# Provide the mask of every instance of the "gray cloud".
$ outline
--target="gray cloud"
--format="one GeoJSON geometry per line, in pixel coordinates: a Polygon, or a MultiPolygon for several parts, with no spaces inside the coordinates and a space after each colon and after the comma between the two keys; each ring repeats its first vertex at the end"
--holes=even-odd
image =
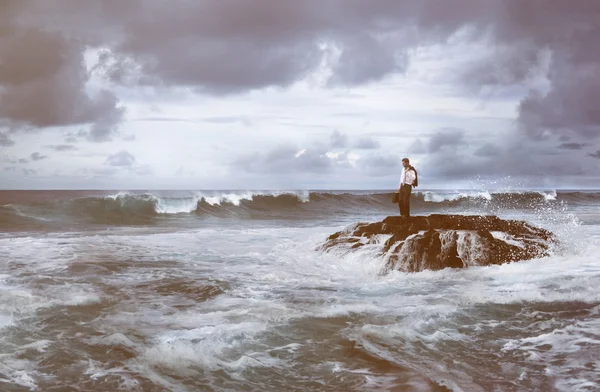
{"type": "Polygon", "coordinates": [[[390,172],[398,172],[399,174],[401,158],[394,156],[376,154],[373,155],[369,155],[359,160],[359,168],[368,175],[373,177],[382,176],[386,176],[390,174],[390,172]]]}
{"type": "MultiPolygon", "coordinates": [[[[78,124],[91,126],[84,135],[67,135],[69,144],[84,136],[93,141],[109,140],[117,131],[124,114],[117,97],[109,90],[92,91],[86,87],[90,77],[82,59],[86,48],[104,50],[93,72],[118,86],[181,87],[191,91],[212,94],[243,93],[253,89],[288,86],[315,71],[331,71],[325,85],[346,86],[368,83],[405,71],[413,48],[452,43],[477,43],[489,49],[474,61],[463,63],[455,79],[455,91],[469,96],[490,87],[507,87],[518,101],[518,128],[504,140],[468,140],[460,130],[439,131],[422,144],[416,140],[409,153],[430,154],[423,157],[436,175],[451,177],[472,173],[505,174],[536,173],[549,176],[559,173],[582,173],[575,145],[591,145],[600,133],[600,113],[595,106],[600,99],[600,51],[596,50],[600,29],[600,2],[587,1],[457,0],[450,3],[435,1],[380,0],[375,3],[353,0],[285,2],[232,0],[219,2],[166,2],[159,0],[134,0],[107,4],[97,0],[76,3],[69,0],[52,0],[47,2],[3,1],[0,6],[0,68],[0,146],[10,146],[13,142],[3,129],[38,128],[78,124]],[[544,83],[528,83],[537,75],[544,83]],[[454,166],[444,165],[445,159],[454,159],[454,166]]],[[[298,158],[283,150],[255,156],[267,168],[279,162],[295,170],[331,165],[332,159],[323,160],[321,149],[310,149],[298,158]]]]}
{"type": "Polygon", "coordinates": [[[467,144],[464,138],[464,131],[460,129],[452,128],[443,128],[438,130],[435,134],[430,137],[428,144],[428,153],[437,153],[438,151],[447,147],[451,148],[455,148],[467,144]]]}
{"type": "MultiPolygon", "coordinates": [[[[450,5],[431,0],[417,2],[384,0],[375,5],[356,0],[285,2],[232,0],[223,2],[177,2],[177,6],[158,0],[135,0],[111,3],[108,7],[98,0],[74,5],[70,0],[54,0],[49,2],[11,2],[3,7],[3,23],[8,24],[8,43],[0,46],[14,54],[9,69],[0,72],[0,83],[26,82],[31,84],[36,76],[43,85],[31,85],[21,93],[37,102],[45,102],[49,91],[60,93],[62,98],[46,108],[39,107],[26,113],[22,105],[5,109],[10,118],[38,126],[50,123],[76,123],[93,120],[97,127],[89,134],[92,140],[103,140],[120,117],[116,99],[107,92],[95,98],[85,93],[82,86],[87,76],[81,60],[83,44],[104,48],[96,71],[116,83],[191,87],[204,92],[239,92],[270,86],[287,86],[326,64],[332,71],[330,83],[348,85],[367,83],[405,70],[411,48],[445,42],[459,31],[464,41],[487,41],[496,49],[478,61],[461,69],[460,82],[476,86],[518,85],[539,70],[543,51],[552,53],[547,76],[550,83],[548,94],[531,93],[521,106],[521,122],[531,135],[539,135],[540,128],[558,132],[577,125],[574,133],[592,137],[600,121],[593,105],[600,91],[591,75],[598,74],[599,54],[593,50],[599,30],[600,3],[579,2],[566,6],[564,1],[526,2],[518,0],[456,0],[450,5]],[[21,16],[19,25],[7,23],[21,16]],[[30,66],[19,69],[25,60],[30,66]]],[[[26,99],[11,89],[11,98],[26,99]]]]}
{"type": "Polygon", "coordinates": [[[402,51],[397,52],[393,49],[395,44],[394,40],[377,38],[372,35],[366,34],[362,34],[351,38],[345,37],[339,41],[343,42],[341,45],[342,53],[338,61],[332,65],[333,71],[333,75],[330,80],[330,84],[335,85],[354,85],[361,84],[378,80],[391,73],[397,73],[404,72],[408,62],[407,55],[402,51]]]}
{"type": "Polygon", "coordinates": [[[558,146],[559,149],[570,150],[580,150],[588,145],[585,143],[564,143],[558,146]]]}
{"type": "Polygon", "coordinates": [[[67,143],[75,143],[79,142],[81,138],[87,138],[88,134],[85,130],[81,129],[76,132],[69,132],[65,134],[66,138],[65,136],[64,142],[67,143]]]}
{"type": "Polygon", "coordinates": [[[71,144],[62,144],[58,145],[53,145],[45,146],[55,151],[63,152],[66,151],[72,151],[77,150],[77,147],[71,144]]]}
{"type": "Polygon", "coordinates": [[[473,153],[474,156],[481,157],[490,157],[497,156],[501,154],[501,149],[498,147],[490,143],[487,143],[476,149],[473,153]]]}
{"type": "Polygon", "coordinates": [[[580,175],[594,175],[595,168],[585,165],[582,161],[580,152],[571,150],[559,150],[557,154],[554,140],[540,140],[535,143],[530,143],[526,136],[522,134],[521,138],[513,139],[508,139],[501,137],[494,143],[473,144],[470,148],[474,148],[473,154],[467,152],[461,148],[443,148],[433,154],[427,155],[422,161],[420,174],[425,174],[427,179],[442,181],[450,179],[459,180],[469,180],[478,185],[497,184],[497,180],[503,178],[512,181],[512,185],[529,186],[539,186],[545,178],[565,177],[571,180],[580,175]],[[550,150],[553,154],[549,155],[550,150]]]}
{"type": "Polygon", "coordinates": [[[47,158],[47,156],[42,155],[38,152],[35,152],[31,154],[30,157],[31,160],[36,161],[42,160],[47,158]]]}
{"type": "Polygon", "coordinates": [[[0,132],[0,146],[2,146],[6,147],[14,145],[14,141],[8,137],[8,136],[6,133],[0,132]]]}
{"type": "Polygon", "coordinates": [[[340,132],[336,129],[331,135],[330,139],[331,147],[334,148],[343,148],[347,147],[348,143],[348,137],[344,134],[340,132]]]}
{"type": "Polygon", "coordinates": [[[141,118],[137,118],[131,121],[153,122],[180,122],[193,123],[194,121],[186,119],[174,117],[145,117],[141,118]]]}
{"type": "MultiPolygon", "coordinates": [[[[40,25],[30,13],[30,6],[38,7],[43,5],[25,2],[11,2],[3,7],[3,11],[10,9],[10,13],[20,15],[12,19],[3,19],[0,35],[0,56],[3,60],[0,64],[0,119],[12,129],[34,129],[81,124],[92,124],[91,136],[93,140],[108,140],[123,116],[123,109],[118,106],[118,99],[109,90],[103,90],[98,93],[89,93],[86,87],[89,77],[83,57],[86,47],[82,41],[66,32],[40,25]]],[[[64,9],[53,10],[58,13],[58,21],[64,9]]]]}
{"type": "Polygon", "coordinates": [[[38,152],[34,152],[27,158],[22,158],[18,159],[18,163],[25,164],[30,162],[31,161],[39,161],[47,158],[47,156],[42,155],[38,152]]]}
{"type": "Polygon", "coordinates": [[[13,166],[8,166],[10,167],[5,167],[4,170],[7,171],[11,171],[13,172],[17,170],[17,168],[13,166]]]}
{"type": "Polygon", "coordinates": [[[600,150],[597,151],[593,153],[589,153],[588,156],[598,159],[600,159],[600,150]]]}
{"type": "Polygon", "coordinates": [[[128,152],[123,150],[108,157],[105,162],[106,165],[120,167],[129,167],[133,166],[136,161],[134,156],[128,152]]]}
{"type": "Polygon", "coordinates": [[[420,138],[414,141],[409,147],[408,152],[411,154],[423,154],[427,152],[427,149],[425,145],[420,138]]]}
{"type": "Polygon", "coordinates": [[[352,146],[357,149],[362,149],[366,150],[371,149],[376,149],[380,148],[380,143],[372,138],[373,137],[362,137],[352,146]]]}
{"type": "Polygon", "coordinates": [[[259,153],[250,154],[239,159],[233,163],[234,167],[238,168],[250,173],[272,173],[276,174],[287,173],[325,173],[331,170],[333,166],[332,160],[325,155],[327,149],[315,147],[317,148],[301,150],[292,146],[281,146],[263,154],[259,153]]]}

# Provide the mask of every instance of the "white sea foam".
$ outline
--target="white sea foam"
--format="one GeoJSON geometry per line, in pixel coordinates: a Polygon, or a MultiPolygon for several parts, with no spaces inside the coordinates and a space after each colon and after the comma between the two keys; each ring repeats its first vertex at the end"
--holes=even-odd
{"type": "Polygon", "coordinates": [[[509,353],[518,351],[526,354],[526,361],[536,365],[544,365],[546,374],[552,374],[556,380],[556,388],[561,391],[584,390],[593,390],[600,387],[600,381],[597,377],[600,372],[600,361],[597,354],[600,350],[600,319],[597,314],[600,307],[597,306],[590,311],[590,318],[573,322],[569,320],[561,325],[553,319],[547,326],[551,331],[540,333],[533,327],[528,332],[528,336],[517,339],[508,339],[501,351],[509,353]]]}
{"type": "Polygon", "coordinates": [[[161,198],[156,198],[156,204],[155,209],[157,213],[164,214],[170,214],[189,213],[195,211],[197,207],[198,201],[202,199],[202,195],[194,195],[193,197],[187,198],[171,198],[167,199],[161,198]]]}
{"type": "Polygon", "coordinates": [[[211,205],[221,205],[227,203],[239,206],[242,201],[251,201],[256,196],[271,196],[275,197],[283,195],[291,195],[298,198],[299,201],[306,203],[310,201],[310,196],[308,191],[259,191],[250,190],[246,191],[218,192],[201,191],[169,194],[170,193],[135,193],[122,191],[115,194],[105,196],[106,199],[119,200],[123,203],[128,200],[136,199],[153,202],[157,213],[164,214],[170,214],[189,213],[196,210],[199,202],[202,200],[211,205]]]}
{"type": "Polygon", "coordinates": [[[541,192],[541,194],[547,202],[548,201],[552,201],[556,200],[557,196],[557,194],[556,190],[551,190],[553,191],[541,192]]]}
{"type": "Polygon", "coordinates": [[[177,331],[170,331],[157,336],[154,343],[143,351],[143,358],[152,364],[166,366],[176,371],[180,371],[195,365],[201,366],[206,369],[216,370],[223,369],[235,372],[243,370],[247,367],[260,366],[272,366],[278,362],[275,358],[265,363],[263,357],[259,360],[250,356],[241,354],[230,354],[252,341],[255,335],[265,330],[266,325],[261,323],[254,323],[243,322],[234,324],[224,324],[177,331]]]}
{"type": "Polygon", "coordinates": [[[487,191],[475,191],[453,192],[442,192],[424,191],[426,192],[421,192],[424,196],[424,200],[430,202],[434,202],[453,201],[465,198],[479,199],[483,199],[489,201],[492,199],[492,195],[487,191]]]}
{"type": "Polygon", "coordinates": [[[115,333],[107,336],[97,337],[92,337],[86,340],[90,345],[110,346],[122,346],[130,348],[135,348],[136,344],[126,336],[122,333],[115,333]]]}
{"type": "MultiPolygon", "coordinates": [[[[271,369],[292,376],[302,364],[301,353],[320,343],[293,340],[294,334],[278,334],[278,328],[303,328],[294,324],[297,320],[352,317],[338,332],[369,354],[408,367],[456,390],[484,390],[468,373],[482,368],[460,368],[470,350],[489,356],[497,343],[509,360],[514,353],[524,353],[533,361],[549,363],[567,355],[566,369],[574,369],[574,376],[551,365],[547,368],[556,376],[558,390],[578,389],[593,384],[593,376],[583,366],[597,347],[598,315],[591,314],[567,327],[543,320],[552,331],[535,332],[539,326],[514,325],[530,315],[504,319],[499,316],[473,316],[482,309],[511,309],[536,304],[568,307],[573,302],[595,306],[600,300],[597,288],[600,281],[597,235],[578,225],[570,229],[573,237],[586,237],[587,245],[577,252],[506,265],[409,274],[394,272],[382,277],[379,273],[385,262],[377,252],[386,236],[351,253],[320,253],[314,250],[332,233],[344,227],[340,225],[324,227],[237,225],[161,233],[142,228],[116,234],[83,233],[0,239],[0,255],[11,263],[2,267],[0,312],[7,322],[17,322],[25,309],[30,318],[41,305],[50,304],[59,311],[74,310],[66,307],[95,303],[110,295],[116,295],[109,314],[99,314],[92,324],[108,334],[98,338],[86,336],[73,337],[93,345],[120,345],[140,354],[125,364],[109,369],[105,363],[89,362],[85,372],[87,379],[98,380],[107,375],[122,377],[123,389],[139,387],[127,372],[135,372],[170,391],[179,388],[166,374],[199,375],[197,368],[226,373],[234,381],[245,382],[255,367],[266,373],[271,369]],[[187,301],[184,308],[174,307],[171,296],[144,289],[152,282],[182,277],[227,282],[227,288],[209,299],[187,301]],[[101,262],[118,264],[114,271],[108,268],[103,275],[77,276],[77,284],[59,280],[69,276],[69,267],[78,262],[88,263],[101,262]],[[43,295],[27,285],[27,276],[41,275],[60,281],[53,287],[44,287],[43,295]],[[510,341],[495,342],[493,337],[511,335],[510,341]],[[444,358],[456,358],[455,369],[444,358]],[[107,285],[115,294],[102,293],[107,285]],[[133,339],[130,329],[143,337],[133,339]]],[[[514,371],[508,369],[505,377],[524,382],[535,376],[532,365],[519,364],[514,371]]],[[[35,369],[21,364],[1,374],[22,375],[21,384],[36,383],[35,369]]],[[[56,344],[40,344],[28,350],[53,350],[56,344]]],[[[309,328],[298,331],[308,336],[320,334],[309,328]]],[[[344,362],[347,358],[335,358],[334,362],[344,362]]]]}
{"type": "Polygon", "coordinates": [[[204,199],[208,204],[215,205],[219,205],[225,203],[230,203],[234,205],[239,206],[242,200],[252,200],[254,196],[273,196],[275,197],[283,195],[292,195],[298,198],[302,202],[309,202],[309,191],[247,191],[245,192],[234,192],[214,194],[200,193],[201,199],[204,199]]]}

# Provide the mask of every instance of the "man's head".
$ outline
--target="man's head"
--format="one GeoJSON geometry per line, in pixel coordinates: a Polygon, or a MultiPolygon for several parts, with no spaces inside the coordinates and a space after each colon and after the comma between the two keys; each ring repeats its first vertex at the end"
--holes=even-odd
{"type": "Polygon", "coordinates": [[[410,166],[410,163],[408,158],[403,158],[402,160],[402,164],[405,168],[410,166]]]}

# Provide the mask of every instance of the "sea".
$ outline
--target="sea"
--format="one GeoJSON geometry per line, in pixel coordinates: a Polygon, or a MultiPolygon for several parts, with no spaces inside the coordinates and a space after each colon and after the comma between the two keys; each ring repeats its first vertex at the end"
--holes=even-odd
{"type": "Polygon", "coordinates": [[[417,190],[411,196],[412,215],[446,214],[489,215],[521,220],[554,231],[559,241],[550,257],[501,265],[409,273],[380,274],[384,264],[378,243],[352,252],[318,250],[328,236],[358,222],[375,222],[399,213],[388,190],[193,191],[0,191],[0,391],[479,391],[600,391],[600,190],[507,189],[417,190]]]}

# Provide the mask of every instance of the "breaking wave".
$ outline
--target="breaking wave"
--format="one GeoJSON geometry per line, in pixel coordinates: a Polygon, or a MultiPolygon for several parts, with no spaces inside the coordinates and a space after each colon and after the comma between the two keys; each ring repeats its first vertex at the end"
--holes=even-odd
{"type": "MultiPolygon", "coordinates": [[[[161,219],[173,219],[184,216],[201,217],[226,217],[250,219],[307,219],[361,213],[396,213],[398,207],[391,203],[392,193],[380,191],[330,192],[288,191],[272,192],[262,191],[200,192],[156,192],[143,193],[122,192],[106,195],[56,199],[20,204],[0,205],[0,225],[5,226],[11,225],[35,227],[50,222],[80,221],[103,224],[150,224],[161,219]]],[[[486,213],[496,213],[509,209],[533,209],[561,204],[578,205],[600,204],[600,191],[518,191],[502,192],[480,191],[413,191],[410,208],[417,213],[421,211],[442,211],[486,213]]]]}

